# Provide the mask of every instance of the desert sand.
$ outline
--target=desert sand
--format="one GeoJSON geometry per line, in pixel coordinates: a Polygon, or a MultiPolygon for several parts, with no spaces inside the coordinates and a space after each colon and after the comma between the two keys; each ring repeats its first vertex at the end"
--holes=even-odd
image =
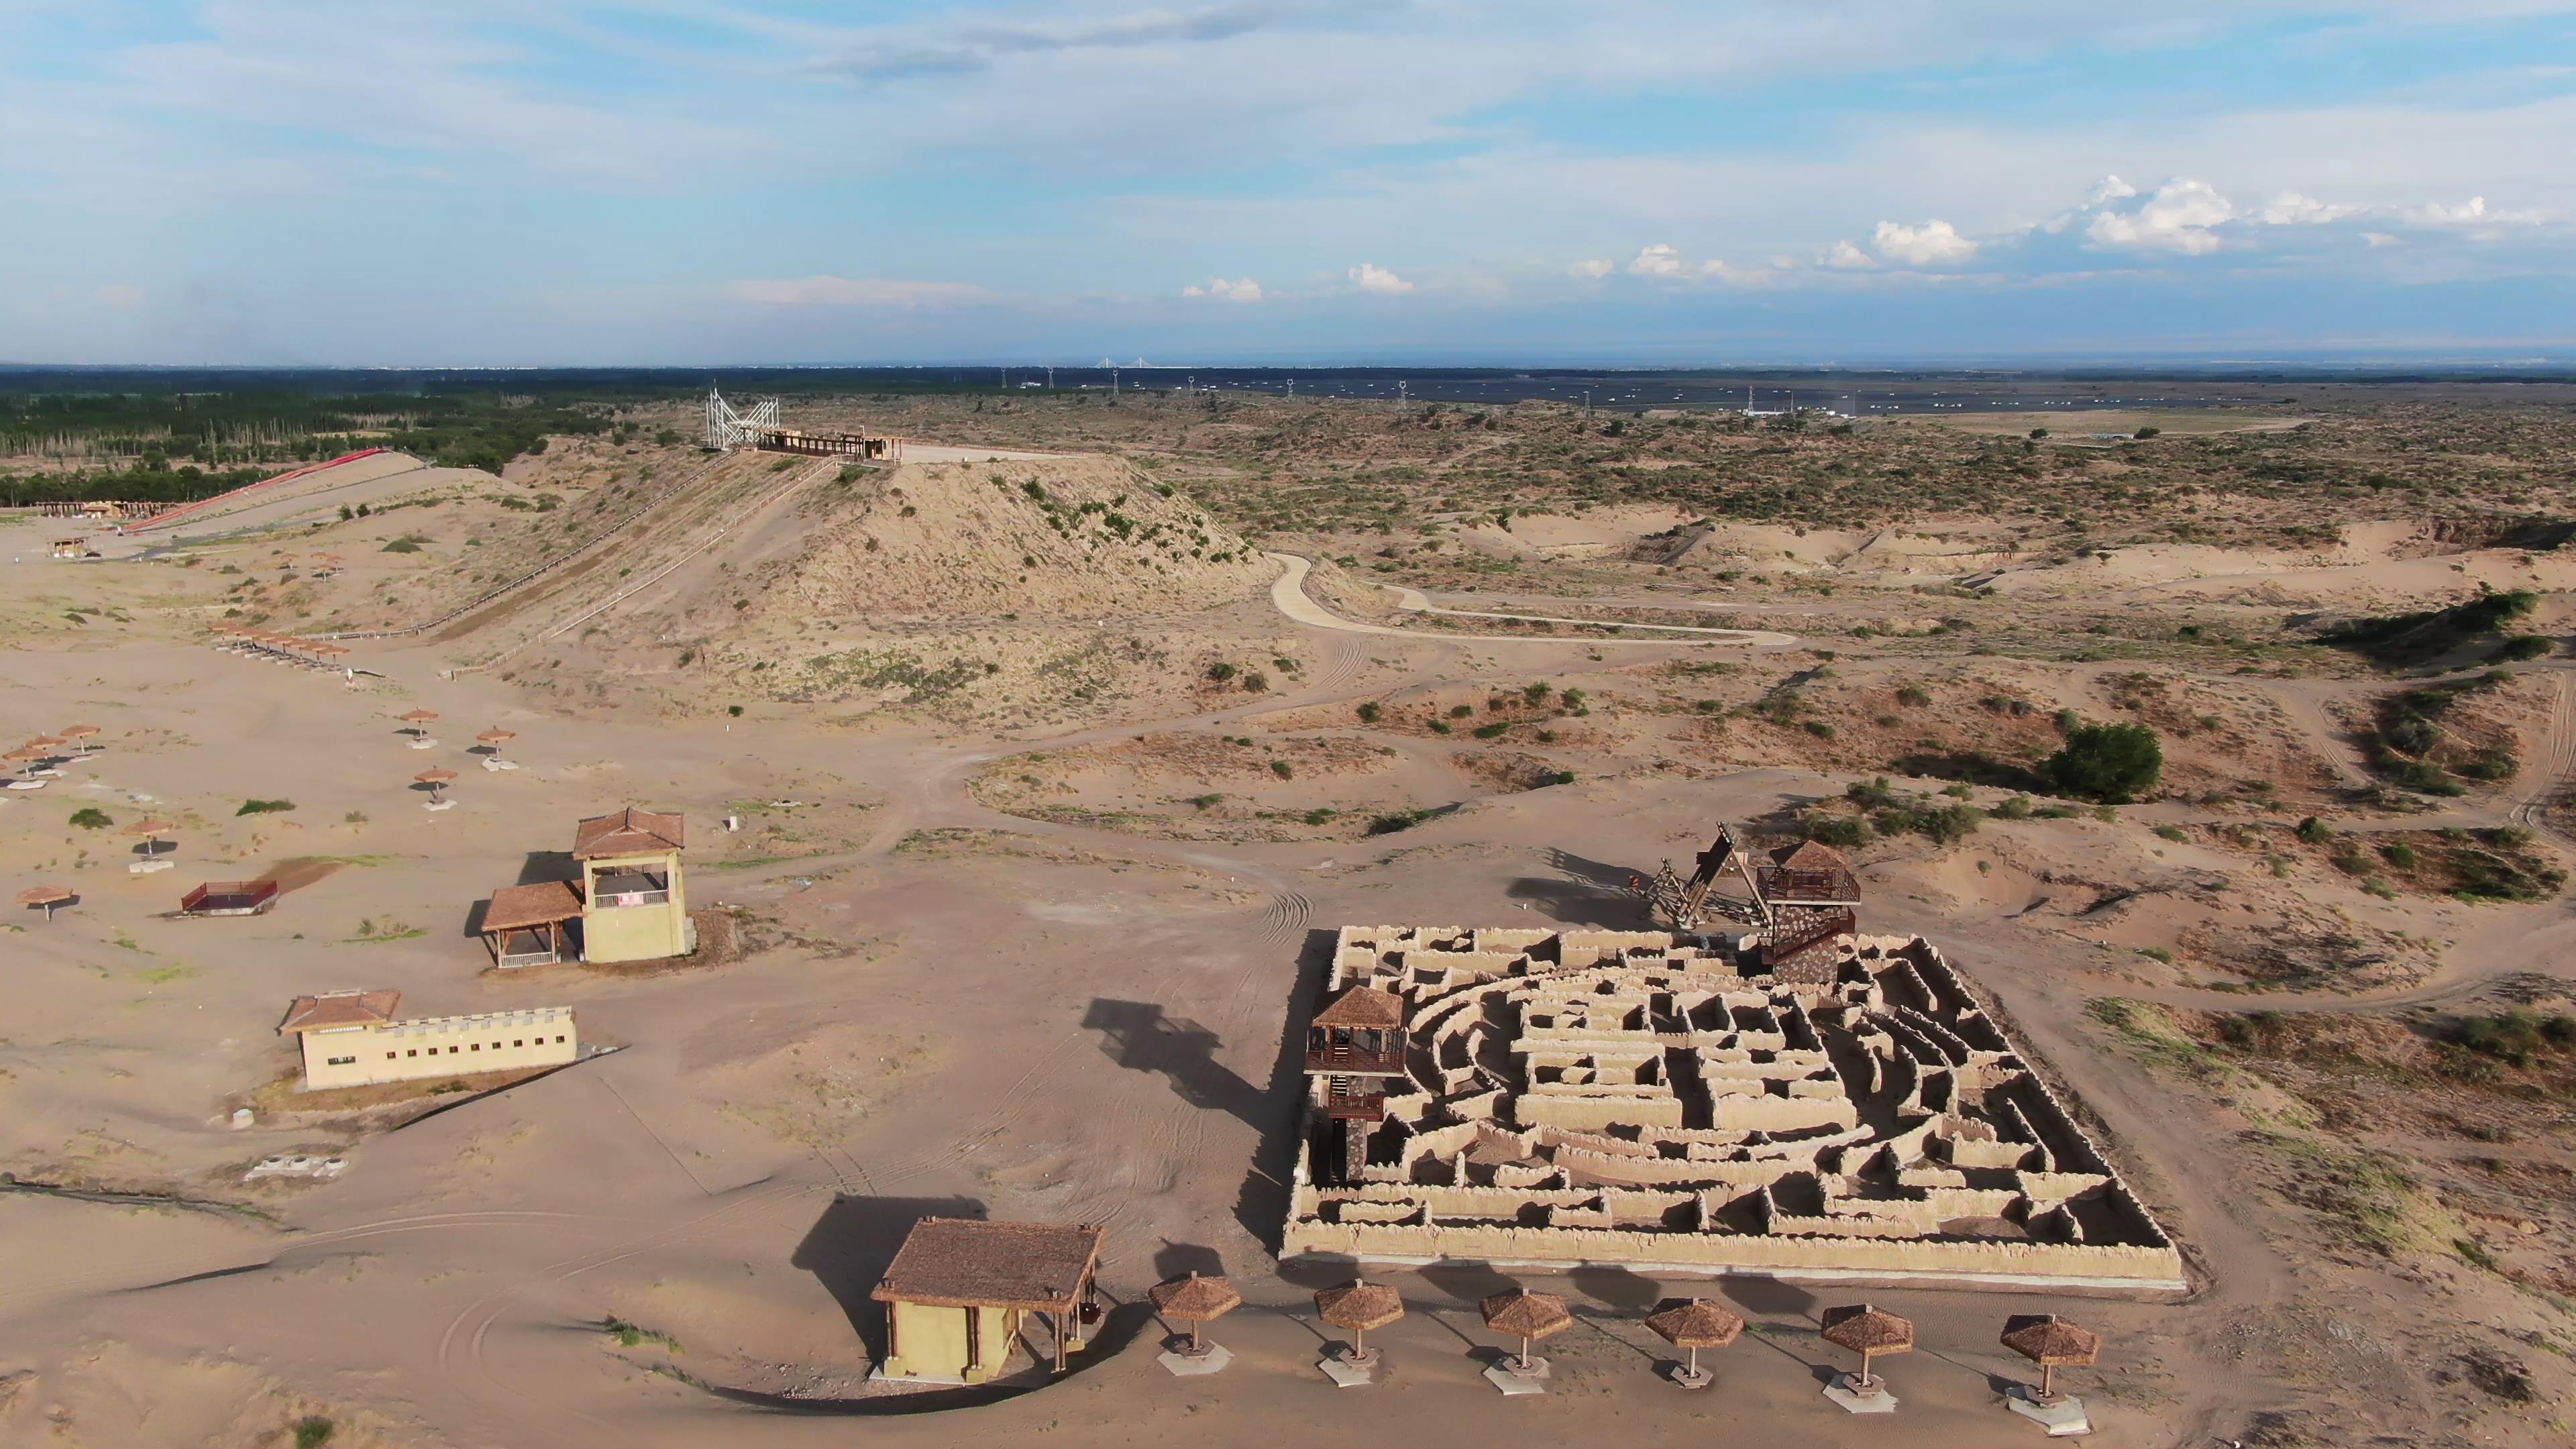
{"type": "MultiPolygon", "coordinates": [[[[1724,523],[1663,563],[1637,556],[1684,513],[1566,511],[1459,529],[1460,547],[1531,558],[1515,575],[1363,569],[1369,534],[1247,532],[1136,457],[949,421],[897,471],[756,456],[659,461],[687,490],[620,495],[580,444],[503,477],[377,463],[346,492],[268,501],[198,535],[75,564],[43,560],[44,519],[0,520],[0,722],[27,736],[95,722],[103,748],[0,800],[0,874],[77,889],[72,907],[10,917],[0,1127],[0,1441],[71,1446],[276,1444],[318,1415],[341,1445],[940,1443],[1037,1434],[1065,1443],[1272,1442],[1290,1430],[1412,1438],[1981,1445],[2038,1439],[1999,1398],[2028,1368],[1995,1340],[2008,1314],[2059,1311],[2104,1335],[2101,1366],[2065,1372],[2107,1445],[2564,1442],[2575,1221],[2558,1057],[2463,1075],[2442,1022],[2514,1006],[2564,1012],[2575,933],[2558,898],[2466,901],[2434,872],[2486,831],[2519,870],[2563,869],[2551,805],[2576,767],[2576,679],[2546,658],[2461,703],[2452,733],[2522,764],[2413,810],[2378,804],[2366,731],[2396,682],[2341,655],[2194,644],[2087,660],[1969,643],[2117,614],[2249,634],[2292,612],[2438,608],[2486,583],[2543,595],[2534,628],[2560,633],[2570,563],[2555,552],[2444,544],[2392,517],[2309,551],[2170,544],[2057,554],[1970,519],[1817,534],[1724,523]],[[1886,834],[1858,852],[1866,931],[1926,936],[1993,1008],[2183,1250],[2189,1293],[2133,1295],[1437,1266],[1387,1271],[1412,1313],[1380,1334],[1382,1383],[1337,1393],[1313,1367],[1328,1340],[1308,1296],[1347,1268],[1276,1259],[1304,1090],[1297,1049],[1341,924],[1647,927],[1625,879],[1698,850],[1721,820],[1784,833],[1910,758],[1890,788],[1988,812],[1965,837],[1886,834]],[[871,1389],[883,1326],[867,1289],[922,1214],[1105,1223],[1110,1328],[1067,1379],[986,1403],[871,1389]],[[687,814],[691,904],[729,918],[723,948],[662,967],[495,970],[469,927],[492,888],[543,875],[579,819],[633,804],[687,814]],[[568,1004],[604,1055],[505,1089],[299,1110],[277,1021],[297,994],[381,986],[420,1015],[568,1004]],[[2033,812],[2026,778],[2061,712],[2151,722],[2165,738],[2165,785],[2143,804],[2033,812]],[[1822,1308],[1864,1298],[1917,1320],[1924,1350],[1881,1366],[1904,1405],[1895,1421],[1846,1418],[1817,1393],[1844,1357],[1814,1336],[1822,1308]],[[1248,1305],[1209,1328],[1236,1356],[1225,1373],[1185,1381],[1158,1369],[1146,1287],[1191,1268],[1232,1274],[1248,1305]],[[1548,1396],[1504,1400],[1478,1374],[1499,1347],[1474,1305],[1514,1282],[1569,1295],[1548,1396]],[[1720,1296],[1753,1324],[1700,1394],[1662,1383],[1644,1312],[1687,1292],[1720,1296]],[[207,626],[228,616],[344,640],[348,675],[221,652],[207,626]],[[268,915],[174,919],[188,885],[261,876],[286,887],[268,915]],[[135,875],[121,828],[152,814],[177,822],[173,870],[135,875]],[[330,1180],[245,1180],[249,1165],[285,1153],[343,1158],[330,1180]],[[438,813],[411,779],[431,764],[461,772],[438,813]],[[515,731],[503,773],[468,748],[491,725],[515,731]],[[436,747],[408,749],[398,715],[434,709],[436,747]]],[[[2471,645],[2419,677],[2472,677],[2471,645]]]]}

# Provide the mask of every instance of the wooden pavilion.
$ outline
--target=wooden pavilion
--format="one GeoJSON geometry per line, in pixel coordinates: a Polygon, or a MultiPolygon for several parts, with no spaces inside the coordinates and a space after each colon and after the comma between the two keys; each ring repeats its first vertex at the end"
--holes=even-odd
{"type": "Polygon", "coordinates": [[[566,957],[566,923],[581,918],[583,902],[576,888],[569,882],[553,881],[499,888],[492,894],[479,929],[499,968],[511,968],[558,963],[566,957]]]}
{"type": "Polygon", "coordinates": [[[887,1305],[887,1350],[877,1374],[890,1379],[970,1384],[983,1383],[1002,1373],[1026,1314],[1045,1314],[1053,1327],[1053,1370],[1064,1372],[1067,1353],[1081,1349],[1087,1321],[1097,1314],[1094,1278],[1105,1229],[1095,1225],[1065,1225],[928,1217],[916,1222],[870,1297],[887,1305]]]}

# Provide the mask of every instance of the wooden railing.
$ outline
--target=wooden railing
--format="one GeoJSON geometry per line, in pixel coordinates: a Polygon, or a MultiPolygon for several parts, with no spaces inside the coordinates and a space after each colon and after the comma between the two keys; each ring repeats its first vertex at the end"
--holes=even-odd
{"type": "Polygon", "coordinates": [[[1365,1075],[1401,1075],[1405,1072],[1404,1051],[1400,1048],[1383,1051],[1373,1051],[1355,1047],[1335,1046],[1323,1048],[1311,1048],[1306,1052],[1305,1071],[1312,1073],[1323,1072],[1365,1075]]]}

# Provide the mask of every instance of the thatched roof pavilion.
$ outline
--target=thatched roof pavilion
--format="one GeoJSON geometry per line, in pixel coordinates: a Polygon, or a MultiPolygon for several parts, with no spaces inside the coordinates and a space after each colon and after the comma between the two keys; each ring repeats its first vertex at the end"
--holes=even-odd
{"type": "Polygon", "coordinates": [[[1697,1366],[1697,1352],[1704,1348],[1724,1348],[1734,1343],[1744,1330],[1744,1319],[1707,1299],[1693,1298],[1667,1303],[1645,1319],[1646,1327],[1676,1347],[1684,1349],[1688,1358],[1674,1380],[1686,1387],[1704,1387],[1711,1379],[1697,1366]]]}
{"type": "Polygon", "coordinates": [[[479,929],[499,968],[558,963],[563,958],[565,923],[581,918],[583,903],[578,890],[569,882],[549,881],[496,889],[489,900],[479,929]]]}
{"type": "Polygon", "coordinates": [[[1526,1373],[1537,1367],[1529,1352],[1532,1342],[1564,1331],[1572,1326],[1572,1314],[1564,1299],[1556,1295],[1536,1292],[1524,1287],[1484,1298],[1479,1307],[1487,1327],[1522,1340],[1517,1365],[1518,1371],[1526,1373]]]}
{"type": "Polygon", "coordinates": [[[1861,1355],[1862,1371],[1854,1387],[1864,1393],[1878,1386],[1871,1374],[1871,1362],[1878,1354],[1911,1352],[1915,1346],[1915,1328],[1911,1321],[1865,1303],[1828,1308],[1821,1316],[1820,1336],[1828,1342],[1861,1355]]]}
{"type": "MultiPolygon", "coordinates": [[[[1067,1320],[1089,1305],[1104,1228],[1096,1225],[1052,1224],[927,1217],[916,1222],[870,1296],[893,1306],[889,1322],[902,1323],[901,1308],[963,1309],[968,1315],[969,1343],[977,1343],[975,1316],[986,1310],[1047,1313],[1055,1320],[1056,1370],[1062,1371],[1075,1329],[1067,1320]]],[[[890,1329],[889,1358],[901,1352],[890,1329]]]]}
{"type": "Polygon", "coordinates": [[[1365,1347],[1364,1336],[1367,1331],[1382,1328],[1403,1318],[1405,1310],[1399,1293],[1392,1287],[1357,1279],[1318,1291],[1313,1295],[1318,1315],[1327,1324],[1350,1331],[1354,1338],[1349,1352],[1342,1355],[1342,1361],[1359,1368],[1374,1363],[1374,1354],[1365,1347]]]}
{"type": "Polygon", "coordinates": [[[43,908],[49,921],[56,906],[70,903],[76,899],[76,893],[67,886],[47,884],[28,888],[18,893],[17,900],[24,908],[43,908]]]}
{"type": "Polygon", "coordinates": [[[2041,1367],[2042,1379],[2038,1396],[2042,1403],[2054,1403],[2058,1397],[2053,1386],[2053,1370],[2059,1366],[2090,1366],[2097,1362],[2101,1344],[2099,1335],[2052,1314],[2014,1315],[2007,1320],[1999,1342],[2041,1367]]]}
{"type": "Polygon", "coordinates": [[[1155,1285],[1147,1294],[1155,1309],[1167,1320],[1187,1323],[1190,1328],[1190,1355],[1203,1356],[1206,1351],[1201,1338],[1202,1325],[1238,1308],[1244,1300],[1225,1276],[1206,1276],[1194,1271],[1184,1276],[1155,1285]]]}

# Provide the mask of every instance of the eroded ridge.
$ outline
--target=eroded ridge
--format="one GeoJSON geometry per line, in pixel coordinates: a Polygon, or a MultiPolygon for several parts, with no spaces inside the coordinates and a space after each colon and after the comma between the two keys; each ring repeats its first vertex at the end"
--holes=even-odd
{"type": "Polygon", "coordinates": [[[1309,1036],[1307,1119],[1282,1253],[1413,1264],[1444,1260],[1526,1265],[1611,1264],[1669,1272],[2087,1286],[2161,1292],[2185,1287],[2179,1251],[1935,948],[1920,937],[1847,937],[1786,980],[1757,965],[1756,938],[1665,933],[1344,926],[1309,1036]]]}

